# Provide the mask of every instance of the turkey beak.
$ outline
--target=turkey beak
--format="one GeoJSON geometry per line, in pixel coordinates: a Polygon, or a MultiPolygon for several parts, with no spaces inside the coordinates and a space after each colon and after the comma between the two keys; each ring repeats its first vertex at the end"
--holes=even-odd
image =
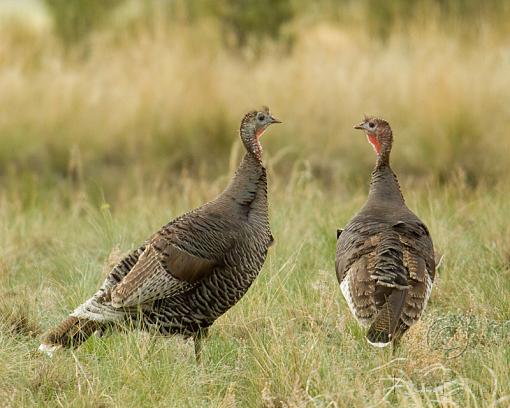
{"type": "Polygon", "coordinates": [[[354,129],[363,130],[365,130],[365,122],[362,122],[357,125],[353,126],[354,129]]]}
{"type": "Polygon", "coordinates": [[[273,116],[271,116],[270,119],[270,123],[273,124],[282,123],[281,121],[273,116]]]}

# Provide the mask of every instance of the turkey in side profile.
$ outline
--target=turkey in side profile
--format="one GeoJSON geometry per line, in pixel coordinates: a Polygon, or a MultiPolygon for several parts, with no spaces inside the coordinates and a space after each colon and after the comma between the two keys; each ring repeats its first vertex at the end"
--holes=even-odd
{"type": "Polygon", "coordinates": [[[47,332],[39,349],[49,354],[61,347],[77,347],[93,334],[118,324],[130,323],[145,329],[154,329],[164,335],[178,334],[194,338],[197,360],[200,355],[200,340],[207,332],[207,328],[220,316],[233,306],[247,291],[261,269],[273,240],[269,225],[266,170],[262,163],[262,149],[259,139],[269,125],[281,122],[271,115],[268,108],[264,106],[261,110],[248,112],[241,121],[240,136],[247,151],[234,176],[224,191],[215,199],[173,220],[153,235],[139,248],[128,254],[113,268],[100,288],[91,298],[77,308],[59,325],[47,332]]]}
{"type": "Polygon", "coordinates": [[[410,326],[417,322],[424,310],[430,296],[435,274],[435,265],[433,244],[427,228],[417,216],[407,208],[396,177],[390,166],[390,155],[393,139],[392,131],[387,121],[377,118],[365,118],[355,129],[363,130],[377,155],[376,165],[372,173],[368,198],[365,204],[354,218],[350,220],[345,229],[337,231],[336,264],[336,273],[343,294],[352,313],[361,325],[369,328],[366,337],[371,346],[384,347],[392,343],[395,345],[410,326]]]}

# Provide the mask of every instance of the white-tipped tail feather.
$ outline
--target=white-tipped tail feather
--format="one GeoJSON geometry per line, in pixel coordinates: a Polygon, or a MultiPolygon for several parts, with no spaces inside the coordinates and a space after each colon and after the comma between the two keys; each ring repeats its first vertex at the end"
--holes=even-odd
{"type": "Polygon", "coordinates": [[[380,342],[371,342],[371,341],[367,339],[367,341],[371,346],[379,348],[383,348],[388,346],[391,344],[391,340],[390,342],[384,342],[386,343],[380,342]]]}
{"type": "Polygon", "coordinates": [[[56,351],[63,346],[57,345],[50,345],[42,343],[39,347],[38,350],[40,352],[44,354],[45,354],[51,358],[55,352],[56,351]]]}

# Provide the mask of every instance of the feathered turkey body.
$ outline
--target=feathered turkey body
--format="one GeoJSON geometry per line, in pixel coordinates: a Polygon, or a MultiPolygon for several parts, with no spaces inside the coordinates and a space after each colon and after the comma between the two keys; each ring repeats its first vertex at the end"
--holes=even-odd
{"type": "Polygon", "coordinates": [[[382,347],[399,340],[406,330],[419,319],[425,308],[431,292],[435,271],[433,244],[426,226],[405,204],[397,179],[389,164],[389,158],[392,142],[392,132],[386,121],[368,118],[357,127],[367,130],[369,140],[378,154],[377,164],[372,174],[369,194],[366,204],[338,235],[336,254],[336,271],[342,292],[352,313],[362,326],[369,327],[367,339],[372,345],[382,347]]]}
{"type": "Polygon", "coordinates": [[[198,339],[214,321],[236,303],[247,291],[263,266],[268,250],[273,241],[269,222],[266,171],[261,161],[261,148],[257,138],[270,123],[278,123],[266,108],[261,112],[251,112],[244,117],[241,128],[241,137],[246,147],[247,152],[229,185],[216,199],[179,217],[163,227],[136,250],[130,253],[115,266],[97,293],[74,311],[64,322],[46,334],[41,349],[51,351],[57,346],[77,346],[94,332],[115,323],[131,322],[137,323],[144,328],[153,328],[164,334],[180,334],[198,339]],[[264,117],[264,123],[256,123],[259,117],[264,117]]]}

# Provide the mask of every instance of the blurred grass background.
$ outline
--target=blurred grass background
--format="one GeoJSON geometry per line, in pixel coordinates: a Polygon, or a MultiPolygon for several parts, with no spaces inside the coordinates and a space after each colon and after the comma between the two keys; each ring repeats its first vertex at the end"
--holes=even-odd
{"type": "Polygon", "coordinates": [[[509,406],[510,271],[509,181],[510,69],[510,3],[503,1],[446,0],[385,2],[373,0],[236,0],[5,0],[0,3],[0,241],[0,406],[262,406],[266,407],[349,406],[452,407],[509,406]],[[75,352],[61,353],[51,360],[35,352],[40,332],[59,320],[97,289],[111,262],[170,219],[214,197],[225,186],[243,153],[237,132],[243,113],[265,103],[285,124],[271,128],[262,139],[269,173],[271,222],[276,242],[258,279],[242,301],[213,326],[202,366],[195,365],[191,346],[177,339],[162,340],[143,333],[122,333],[90,342],[75,352]],[[409,205],[429,225],[437,250],[446,256],[423,320],[410,331],[396,356],[368,347],[342,299],[334,274],[335,232],[362,206],[375,156],[362,135],[351,128],[366,112],[389,119],[395,134],[393,162],[409,205]]]}
{"type": "Polygon", "coordinates": [[[315,178],[325,182],[365,182],[367,166],[374,160],[351,127],[364,113],[379,115],[391,121],[397,141],[393,161],[402,176],[447,182],[460,176],[471,186],[504,178],[510,170],[510,161],[506,160],[510,142],[505,129],[510,125],[509,26],[510,6],[507,2],[447,1],[398,1],[394,2],[334,0],[307,2],[303,0],[255,1],[220,0],[162,1],[47,0],[27,3],[38,6],[38,20],[19,14],[2,19],[0,38],[0,175],[27,173],[49,178],[68,177],[78,163],[84,176],[92,178],[133,174],[134,169],[153,175],[183,170],[218,176],[237,142],[238,122],[246,110],[266,103],[286,124],[264,140],[269,159],[278,157],[278,173],[290,171],[297,162],[306,162],[315,178]]]}

